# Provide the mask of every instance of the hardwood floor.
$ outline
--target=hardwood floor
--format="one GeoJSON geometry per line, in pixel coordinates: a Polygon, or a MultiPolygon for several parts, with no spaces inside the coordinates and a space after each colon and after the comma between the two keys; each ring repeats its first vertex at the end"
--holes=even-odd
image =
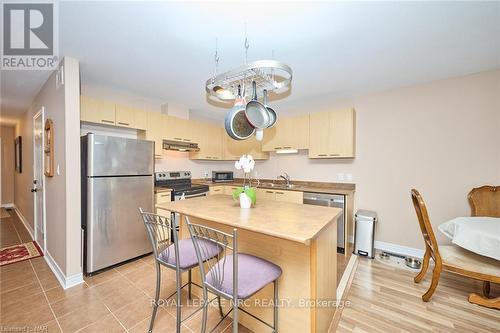
{"type": "MultiPolygon", "coordinates": [[[[482,287],[482,283],[474,280],[446,272],[442,273],[440,281],[436,291],[430,302],[425,303],[421,300],[421,296],[427,289],[430,283],[431,267],[427,276],[420,284],[415,284],[412,279],[416,274],[410,271],[391,267],[375,260],[360,258],[359,263],[347,299],[351,304],[343,310],[336,332],[442,332],[487,333],[500,332],[500,311],[482,307],[472,304],[467,301],[468,294],[473,291],[480,292],[482,287]]],[[[500,285],[492,285],[491,296],[500,296],[500,285]]]]}

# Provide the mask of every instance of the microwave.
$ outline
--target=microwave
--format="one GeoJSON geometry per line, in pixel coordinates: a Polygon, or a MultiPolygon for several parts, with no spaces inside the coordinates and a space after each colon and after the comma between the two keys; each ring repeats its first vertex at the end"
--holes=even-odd
{"type": "Polygon", "coordinates": [[[217,182],[230,182],[234,181],[233,171],[212,171],[212,182],[216,183],[217,182]]]}

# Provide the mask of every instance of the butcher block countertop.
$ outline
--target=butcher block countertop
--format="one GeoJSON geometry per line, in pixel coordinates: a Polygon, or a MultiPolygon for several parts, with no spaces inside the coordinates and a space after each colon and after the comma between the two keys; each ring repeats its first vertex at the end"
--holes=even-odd
{"type": "MultiPolygon", "coordinates": [[[[262,179],[259,184],[258,188],[293,191],[322,193],[329,194],[334,194],[353,195],[355,191],[355,184],[349,183],[335,183],[323,182],[301,181],[292,180],[291,182],[295,186],[291,188],[287,188],[272,186],[268,185],[272,183],[277,184],[284,184],[283,180],[262,179]]],[[[197,184],[201,184],[211,186],[242,186],[243,180],[241,179],[237,178],[232,182],[224,182],[214,183],[210,180],[200,179],[193,179],[192,182],[197,184]]]]}
{"type": "Polygon", "coordinates": [[[235,227],[308,245],[329,223],[336,222],[341,213],[341,209],[330,207],[326,207],[265,200],[257,200],[255,207],[248,209],[239,208],[239,202],[234,201],[231,196],[223,195],[211,195],[211,196],[195,198],[187,200],[175,201],[157,204],[156,208],[178,213],[235,227]]]}

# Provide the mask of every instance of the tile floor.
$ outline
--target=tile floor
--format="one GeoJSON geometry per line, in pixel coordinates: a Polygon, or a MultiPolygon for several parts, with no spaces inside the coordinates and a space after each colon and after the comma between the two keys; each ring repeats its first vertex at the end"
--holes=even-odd
{"type": "MultiPolygon", "coordinates": [[[[86,279],[84,283],[75,287],[65,290],[61,288],[57,280],[42,257],[0,267],[0,330],[5,331],[9,328],[24,328],[28,330],[38,327],[41,332],[147,332],[151,313],[151,302],[154,292],[156,275],[152,257],[148,256],[86,279]]],[[[30,235],[12,210],[11,217],[0,219],[0,248],[32,240],[30,235]]],[[[160,308],[155,323],[155,332],[175,332],[175,305],[160,308]]],[[[175,277],[172,270],[163,269],[162,278],[162,297],[169,295],[175,288],[175,277]]],[[[182,325],[182,332],[199,332],[201,321],[201,311],[182,325]]],[[[216,310],[210,310],[208,327],[213,327],[219,318],[216,310]]],[[[227,318],[219,327],[217,332],[229,333],[231,323],[227,318]]],[[[186,306],[184,316],[194,311],[195,306],[186,306]]],[[[251,331],[241,326],[239,332],[246,333],[251,331]]],[[[183,294],[184,304],[187,299],[183,294]]]]}

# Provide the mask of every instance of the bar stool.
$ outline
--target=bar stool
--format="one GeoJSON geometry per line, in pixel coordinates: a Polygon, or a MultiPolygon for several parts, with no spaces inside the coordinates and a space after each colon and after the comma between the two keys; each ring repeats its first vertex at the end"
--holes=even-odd
{"type": "Polygon", "coordinates": [[[204,299],[203,312],[202,333],[206,332],[208,305],[212,302],[208,300],[208,291],[231,302],[232,308],[222,318],[211,331],[212,333],[224,319],[232,312],[233,314],[232,333],[238,333],[238,315],[239,309],[272,329],[273,333],[278,332],[278,279],[283,272],[280,267],[264,259],[251,255],[238,252],[238,238],[237,229],[233,229],[232,234],[225,233],[216,229],[189,222],[189,217],[185,218],[189,229],[199,263],[199,267],[203,283],[203,295],[204,299]],[[274,289],[273,326],[245,310],[239,304],[252,296],[272,282],[274,289]],[[203,260],[210,252],[210,246],[206,246],[213,243],[217,244],[223,249],[218,255],[207,260],[203,260]],[[207,273],[204,266],[207,265],[207,273]],[[232,252],[228,255],[228,250],[232,252]]]}
{"type": "MultiPolygon", "coordinates": [[[[186,321],[204,307],[201,307],[184,319],[181,319],[181,290],[188,285],[188,298],[191,299],[191,289],[192,285],[204,288],[192,281],[191,269],[195,267],[199,264],[199,260],[205,261],[218,255],[222,250],[221,246],[208,240],[203,240],[201,243],[205,250],[204,255],[199,258],[194,247],[192,239],[178,239],[178,229],[175,220],[156,214],[145,212],[139,207],[140,213],[147,230],[148,235],[152,245],[157,275],[155,299],[150,325],[148,332],[152,332],[157,311],[161,284],[161,265],[176,271],[176,291],[167,297],[166,300],[176,294],[176,332],[179,333],[181,322],[186,321]],[[181,274],[188,271],[188,282],[181,286],[181,274]]],[[[222,308],[220,304],[220,296],[219,299],[219,309],[222,314],[222,308]]]]}

